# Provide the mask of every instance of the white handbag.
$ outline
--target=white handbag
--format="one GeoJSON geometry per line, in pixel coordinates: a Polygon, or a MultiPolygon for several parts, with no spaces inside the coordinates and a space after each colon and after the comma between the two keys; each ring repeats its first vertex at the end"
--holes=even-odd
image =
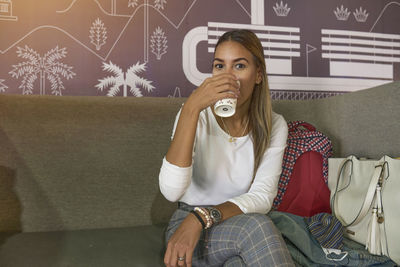
{"type": "Polygon", "coordinates": [[[389,257],[398,264],[400,264],[400,160],[393,159],[388,156],[384,156],[379,160],[360,160],[353,156],[346,158],[328,158],[329,170],[328,185],[331,191],[331,208],[333,213],[341,222],[346,230],[345,235],[349,238],[365,245],[367,250],[372,254],[381,255],[385,255],[389,257]]]}

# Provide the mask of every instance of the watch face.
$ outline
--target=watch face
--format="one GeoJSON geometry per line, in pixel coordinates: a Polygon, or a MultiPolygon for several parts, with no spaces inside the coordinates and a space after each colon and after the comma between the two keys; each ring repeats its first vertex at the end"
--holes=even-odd
{"type": "Polygon", "coordinates": [[[210,212],[211,217],[214,218],[215,221],[217,222],[221,220],[221,214],[219,210],[215,209],[211,209],[210,212]]]}

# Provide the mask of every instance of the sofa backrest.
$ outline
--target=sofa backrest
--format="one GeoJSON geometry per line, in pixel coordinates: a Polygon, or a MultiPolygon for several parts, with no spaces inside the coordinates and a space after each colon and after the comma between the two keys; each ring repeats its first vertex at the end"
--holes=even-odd
{"type": "Polygon", "coordinates": [[[327,98],[315,100],[299,101],[280,101],[274,102],[273,108],[278,113],[282,113],[287,121],[294,120],[303,120],[311,123],[331,139],[333,146],[333,157],[345,157],[352,154],[359,157],[378,158],[386,154],[395,157],[400,157],[400,144],[399,140],[400,128],[400,81],[398,81],[368,89],[327,98]]]}
{"type": "MultiPolygon", "coordinates": [[[[120,227],[163,223],[167,222],[176,205],[165,200],[158,189],[158,175],[162,160],[168,148],[175,116],[185,99],[157,98],[60,97],[0,95],[0,231],[44,231],[120,227]]],[[[400,155],[400,143],[397,138],[400,131],[400,82],[384,86],[325,99],[308,101],[274,101],[274,110],[289,120],[304,120],[313,124],[333,141],[335,156],[345,156],[352,154],[359,156],[378,157],[384,154],[395,156],[400,155]]]]}
{"type": "Polygon", "coordinates": [[[119,227],[162,223],[168,220],[175,205],[164,199],[158,191],[158,175],[163,156],[167,151],[174,119],[183,100],[162,98],[131,98],[22,96],[0,95],[0,231],[20,230],[29,232],[34,231],[62,230],[119,227]]]}

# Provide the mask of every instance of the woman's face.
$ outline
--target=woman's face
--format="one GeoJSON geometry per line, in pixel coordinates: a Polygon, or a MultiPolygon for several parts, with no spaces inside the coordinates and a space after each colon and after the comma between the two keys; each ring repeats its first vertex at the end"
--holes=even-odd
{"type": "Polygon", "coordinates": [[[237,106],[240,106],[251,98],[252,93],[256,84],[260,83],[262,79],[260,68],[257,67],[253,55],[243,46],[239,43],[234,41],[225,41],[218,46],[215,52],[213,63],[213,70],[212,72],[213,76],[225,73],[232,73],[240,82],[240,91],[241,93],[238,99],[237,106]]]}

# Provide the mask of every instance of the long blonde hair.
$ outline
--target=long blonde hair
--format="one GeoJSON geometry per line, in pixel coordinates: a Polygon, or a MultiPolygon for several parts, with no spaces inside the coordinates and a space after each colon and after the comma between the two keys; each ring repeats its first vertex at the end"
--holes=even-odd
{"type": "Polygon", "coordinates": [[[222,42],[231,41],[237,42],[250,51],[253,56],[262,79],[260,83],[255,85],[251,98],[251,101],[249,111],[249,117],[251,128],[251,137],[253,141],[254,160],[253,177],[254,178],[264,154],[270,143],[272,127],[272,106],[266,71],[266,67],[263,48],[261,43],[257,36],[252,31],[246,30],[234,30],[225,33],[220,37],[216,45],[215,50],[222,42]]]}

